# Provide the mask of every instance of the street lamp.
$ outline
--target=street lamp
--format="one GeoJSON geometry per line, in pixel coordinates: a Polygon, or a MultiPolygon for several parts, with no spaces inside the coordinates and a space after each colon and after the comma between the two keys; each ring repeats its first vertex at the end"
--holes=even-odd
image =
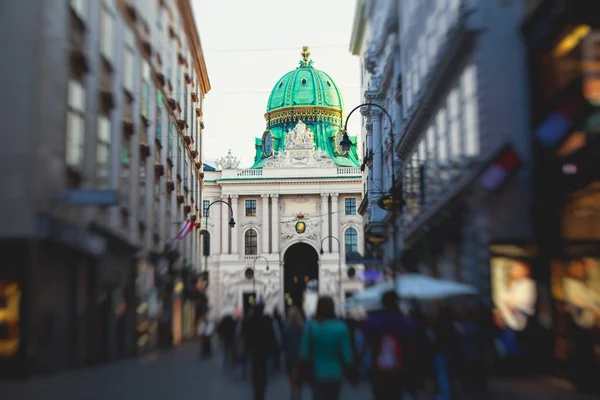
{"type": "Polygon", "coordinates": [[[324,237],[321,242],[321,246],[320,253],[322,255],[324,255],[323,244],[326,239],[331,238],[337,241],[338,245],[339,254],[338,259],[338,274],[339,290],[340,302],[343,302],[342,283],[342,276],[341,255],[341,245],[339,239],[333,236],[329,235],[329,236],[324,237]]]}
{"type": "MultiPolygon", "coordinates": [[[[207,235],[208,231],[208,219],[210,215],[209,210],[211,206],[217,203],[221,203],[226,204],[229,208],[231,212],[231,216],[228,224],[230,228],[234,228],[236,223],[235,222],[233,214],[233,210],[230,204],[223,200],[216,200],[209,204],[205,210],[205,229],[202,235],[206,235],[207,235]]],[[[207,261],[210,250],[207,246],[209,244],[205,236],[205,238],[203,241],[205,261],[204,270],[206,273],[208,265],[208,261],[207,261]]]]}
{"type": "MultiPolygon", "coordinates": [[[[347,116],[343,128],[339,130],[343,136],[340,144],[345,152],[349,149],[351,143],[347,133],[347,126],[349,118],[356,110],[365,106],[371,106],[379,109],[386,115],[389,120],[390,126],[389,137],[392,153],[390,157],[391,169],[392,187],[388,196],[391,197],[391,203],[390,210],[392,214],[392,219],[391,223],[393,244],[392,249],[393,266],[392,270],[394,281],[396,281],[396,248],[397,242],[396,238],[397,230],[396,219],[397,205],[397,201],[394,197],[393,189],[396,183],[395,170],[395,166],[393,150],[394,139],[393,136],[393,121],[391,116],[387,110],[379,104],[373,103],[362,103],[352,109],[347,116]]],[[[371,158],[373,155],[373,149],[369,149],[367,158],[371,158]]],[[[360,169],[364,171],[364,162],[360,169]]]]}

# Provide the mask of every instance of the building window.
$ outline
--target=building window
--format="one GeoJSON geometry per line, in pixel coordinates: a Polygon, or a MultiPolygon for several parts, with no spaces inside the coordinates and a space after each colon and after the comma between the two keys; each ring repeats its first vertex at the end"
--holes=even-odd
{"type": "Polygon", "coordinates": [[[435,126],[431,125],[427,131],[426,137],[427,151],[426,157],[427,161],[426,166],[427,177],[426,190],[428,197],[428,201],[431,201],[432,197],[436,195],[437,189],[437,168],[436,145],[436,135],[435,126]]]}
{"type": "Polygon", "coordinates": [[[133,33],[130,28],[125,28],[124,35],[125,48],[123,62],[123,86],[130,94],[134,93],[135,65],[135,38],[133,33]]]}
{"type": "Polygon", "coordinates": [[[146,170],[143,161],[140,163],[139,190],[139,222],[146,222],[146,170]]]}
{"type": "Polygon", "coordinates": [[[188,85],[184,86],[184,120],[187,121],[188,121],[188,98],[189,94],[187,86],[188,85]]]}
{"type": "Polygon", "coordinates": [[[111,63],[114,61],[115,53],[115,44],[116,40],[115,33],[115,27],[114,16],[108,8],[104,7],[102,8],[101,27],[102,31],[101,38],[101,53],[105,60],[111,63]]]}
{"type": "Polygon", "coordinates": [[[68,94],[68,109],[67,120],[66,143],[66,162],[68,166],[76,170],[81,170],[83,163],[85,135],[85,115],[86,107],[85,90],[81,82],[72,79],[69,81],[68,94]]]}
{"type": "Polygon", "coordinates": [[[358,237],[357,230],[353,228],[350,228],[345,231],[344,236],[345,250],[346,254],[357,253],[358,245],[358,237]]]}
{"type": "Polygon", "coordinates": [[[437,148],[437,154],[441,186],[444,186],[449,182],[449,167],[448,146],[447,123],[446,111],[443,109],[438,112],[436,121],[437,123],[437,133],[438,137],[437,148]]]}
{"type": "Polygon", "coordinates": [[[250,230],[246,231],[244,236],[245,238],[245,255],[257,255],[257,232],[253,229],[248,229],[250,230]]]}
{"type": "Polygon", "coordinates": [[[142,71],[142,88],[141,111],[141,115],[148,118],[150,100],[151,82],[150,71],[150,67],[148,63],[144,61],[142,71]]]}
{"type": "Polygon", "coordinates": [[[106,116],[102,115],[98,118],[97,148],[96,155],[98,187],[103,189],[110,187],[110,162],[111,140],[111,121],[106,116]]]}
{"type": "Polygon", "coordinates": [[[345,201],[345,215],[355,215],[356,213],[356,198],[346,198],[345,201]]]}
{"type": "Polygon", "coordinates": [[[158,107],[157,105],[156,112],[156,140],[160,143],[162,143],[162,114],[163,114],[162,110],[159,105],[158,107]]]}
{"type": "Polygon", "coordinates": [[[177,162],[177,173],[181,179],[182,168],[182,166],[183,156],[182,158],[183,150],[183,143],[182,145],[181,139],[178,134],[179,141],[178,139],[178,143],[177,162]]]}
{"type": "Polygon", "coordinates": [[[208,217],[210,216],[209,212],[210,200],[203,200],[203,215],[204,217],[208,217]]]}
{"type": "Polygon", "coordinates": [[[461,82],[463,101],[463,123],[465,146],[465,155],[468,157],[476,157],[479,153],[479,140],[478,117],[478,110],[476,94],[477,76],[476,67],[472,65],[466,68],[461,78],[461,82]]]}
{"type": "Polygon", "coordinates": [[[246,200],[245,203],[245,215],[249,217],[255,217],[256,215],[256,200],[246,200]]]}
{"type": "Polygon", "coordinates": [[[167,156],[172,162],[173,160],[173,151],[174,131],[174,123],[171,121],[169,121],[168,142],[168,151],[167,156]]]}
{"type": "Polygon", "coordinates": [[[184,172],[183,170],[184,178],[184,187],[185,187],[189,189],[188,183],[189,185],[189,177],[188,179],[189,171],[189,164],[187,158],[184,162],[184,172]]]}

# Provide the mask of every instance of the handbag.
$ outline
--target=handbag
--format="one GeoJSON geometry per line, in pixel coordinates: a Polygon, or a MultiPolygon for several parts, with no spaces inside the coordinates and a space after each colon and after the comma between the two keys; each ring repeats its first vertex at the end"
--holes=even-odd
{"type": "Polygon", "coordinates": [[[300,382],[310,384],[314,382],[314,331],[312,325],[308,327],[308,358],[300,361],[300,369],[299,374],[300,382]]]}

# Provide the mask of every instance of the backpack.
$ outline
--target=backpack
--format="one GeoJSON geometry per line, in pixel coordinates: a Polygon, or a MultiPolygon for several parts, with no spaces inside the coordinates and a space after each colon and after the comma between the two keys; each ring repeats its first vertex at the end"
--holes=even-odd
{"type": "Polygon", "coordinates": [[[403,352],[403,348],[399,339],[398,335],[387,332],[383,332],[378,339],[373,358],[373,368],[380,372],[403,372],[404,368],[403,352]]]}

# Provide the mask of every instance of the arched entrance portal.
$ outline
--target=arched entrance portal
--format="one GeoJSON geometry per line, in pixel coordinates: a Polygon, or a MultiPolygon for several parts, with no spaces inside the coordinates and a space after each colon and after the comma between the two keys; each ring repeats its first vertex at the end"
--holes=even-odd
{"type": "Polygon", "coordinates": [[[296,243],[288,248],[284,255],[284,299],[286,312],[290,305],[296,305],[301,311],[303,307],[303,295],[308,281],[315,280],[318,282],[318,255],[315,249],[311,246],[305,243],[296,243]]]}

